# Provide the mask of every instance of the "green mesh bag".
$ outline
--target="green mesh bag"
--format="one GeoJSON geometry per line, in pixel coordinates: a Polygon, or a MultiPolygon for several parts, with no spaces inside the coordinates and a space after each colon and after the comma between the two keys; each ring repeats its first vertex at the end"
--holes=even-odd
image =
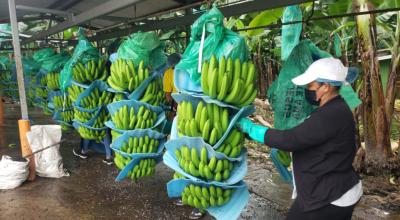
{"type": "Polygon", "coordinates": [[[39,50],[33,54],[33,60],[41,64],[48,59],[56,54],[54,50],[50,48],[45,48],[40,50],[39,50]]]}
{"type": "Polygon", "coordinates": [[[272,106],[274,113],[274,127],[278,129],[289,129],[296,126],[304,120],[315,109],[304,99],[304,88],[294,85],[291,80],[295,77],[305,72],[309,65],[310,65],[315,61],[322,58],[331,57],[330,54],[317,48],[310,40],[306,40],[300,42],[292,51],[285,63],[284,63],[277,79],[273,84],[268,91],[268,99],[272,106]]]}
{"type": "MultiPolygon", "coordinates": [[[[26,57],[22,57],[22,64],[24,76],[30,76],[35,74],[40,70],[41,66],[38,62],[36,62],[33,58],[29,56],[24,56],[26,57]]],[[[17,82],[16,66],[15,59],[12,64],[12,73],[13,81],[16,82],[17,82]]]]}
{"type": "Polygon", "coordinates": [[[217,59],[223,56],[230,57],[234,60],[238,58],[242,61],[248,60],[249,54],[246,43],[243,37],[236,33],[224,27],[223,21],[224,15],[215,6],[212,9],[206,12],[195,21],[192,26],[190,40],[189,44],[182,56],[180,63],[178,63],[175,69],[184,71],[189,75],[192,83],[200,85],[200,76],[201,67],[199,64],[199,59],[201,55],[200,63],[211,58],[212,55],[216,55],[217,59]]]}
{"type": "Polygon", "coordinates": [[[48,59],[43,60],[41,67],[44,71],[49,72],[56,72],[60,71],[65,64],[69,59],[69,57],[67,53],[65,52],[61,52],[63,53],[52,55],[54,56],[48,57],[48,59]]]}
{"type": "Polygon", "coordinates": [[[150,66],[154,69],[158,67],[166,62],[166,57],[163,52],[165,46],[154,32],[139,32],[133,34],[126,40],[122,43],[118,49],[117,54],[118,52],[118,58],[129,60],[133,60],[133,62],[137,64],[143,60],[146,66],[150,66]]]}
{"type": "MultiPolygon", "coordinates": [[[[0,30],[5,31],[11,33],[11,28],[10,24],[6,24],[8,23],[4,24],[0,24],[0,30]]],[[[0,45],[1,43],[1,42],[7,39],[10,39],[8,38],[12,35],[10,34],[8,34],[6,33],[0,32],[0,45]]]]}
{"type": "MultiPolygon", "coordinates": [[[[300,37],[302,30],[302,23],[296,23],[298,24],[283,25],[282,28],[282,36],[281,59],[286,61],[295,46],[299,43],[300,37]]],[[[290,6],[286,7],[283,13],[282,20],[283,23],[299,21],[302,21],[302,12],[299,6],[295,5],[296,6],[290,6]]]]}
{"type": "Polygon", "coordinates": [[[66,63],[61,71],[60,76],[60,87],[62,91],[65,91],[71,83],[72,75],[72,70],[74,66],[78,61],[84,64],[85,64],[91,60],[95,60],[97,61],[100,57],[99,51],[92,45],[81,32],[77,33],[79,34],[79,39],[78,43],[75,48],[72,56],[66,63]]]}
{"type": "Polygon", "coordinates": [[[9,70],[9,68],[10,62],[8,57],[4,56],[0,56],[0,71],[4,71],[9,70]]]}

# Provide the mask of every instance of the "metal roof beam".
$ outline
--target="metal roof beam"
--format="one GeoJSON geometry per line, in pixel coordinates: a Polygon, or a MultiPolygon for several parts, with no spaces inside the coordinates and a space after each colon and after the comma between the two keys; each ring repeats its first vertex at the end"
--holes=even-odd
{"type": "Polygon", "coordinates": [[[109,14],[113,12],[141,1],[143,0],[108,0],[108,1],[89,10],[76,15],[71,21],[71,19],[56,25],[56,26],[52,27],[45,31],[39,33],[24,41],[23,43],[29,43],[34,41],[43,39],[50,35],[58,33],[73,26],[81,24],[98,17],[109,14]]]}
{"type": "MultiPolygon", "coordinates": [[[[179,17],[169,19],[161,20],[142,25],[132,25],[132,27],[120,29],[113,29],[93,37],[89,40],[95,41],[113,38],[130,35],[132,33],[140,31],[149,31],[161,29],[166,30],[181,26],[191,25],[197,18],[201,16],[203,12],[199,13],[191,14],[179,17]]],[[[225,17],[235,16],[253,12],[261,11],[269,9],[284,7],[289,5],[293,5],[307,2],[311,2],[314,0],[285,0],[275,1],[255,0],[251,1],[228,5],[224,7],[219,8],[225,17]]]]}
{"type": "Polygon", "coordinates": [[[38,13],[47,13],[61,16],[66,17],[70,17],[74,14],[68,12],[59,10],[44,8],[35,7],[23,5],[16,5],[16,9],[18,10],[27,11],[38,13]]]}

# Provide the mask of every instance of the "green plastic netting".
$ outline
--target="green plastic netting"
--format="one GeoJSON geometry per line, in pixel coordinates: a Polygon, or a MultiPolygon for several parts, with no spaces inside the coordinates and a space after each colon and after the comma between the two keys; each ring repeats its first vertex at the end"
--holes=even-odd
{"type": "MultiPolygon", "coordinates": [[[[22,62],[23,72],[24,76],[30,76],[36,74],[40,69],[41,65],[30,56],[24,56],[26,57],[22,57],[22,62]]],[[[13,61],[11,70],[13,74],[12,75],[13,78],[12,78],[15,83],[16,81],[16,64],[14,59],[13,61]]]]}
{"type": "Polygon", "coordinates": [[[0,56],[0,71],[10,70],[9,69],[10,62],[8,57],[4,56],[0,56]]]}
{"type": "Polygon", "coordinates": [[[46,48],[39,50],[33,54],[33,59],[37,62],[41,64],[46,60],[51,57],[55,55],[56,54],[54,50],[50,48],[46,48]]]}
{"type": "MultiPolygon", "coordinates": [[[[1,30],[11,33],[11,28],[10,24],[6,24],[8,23],[4,24],[0,24],[0,30],[1,30]]],[[[0,45],[2,41],[6,39],[10,39],[8,38],[11,37],[11,34],[7,34],[7,33],[0,32],[0,45]]]]}
{"type": "Polygon", "coordinates": [[[49,72],[56,72],[60,71],[65,64],[69,59],[69,57],[67,53],[65,52],[61,52],[63,53],[56,54],[52,56],[47,59],[43,60],[41,67],[44,71],[49,72]]]}
{"type": "MultiPolygon", "coordinates": [[[[296,23],[298,24],[283,25],[282,28],[282,36],[281,59],[286,61],[295,46],[299,43],[300,37],[302,30],[302,23],[296,23]]],[[[282,18],[282,22],[285,23],[289,22],[302,21],[302,12],[299,6],[295,5],[296,6],[290,6],[285,8],[282,18]]]]}
{"type": "Polygon", "coordinates": [[[274,127],[278,129],[289,129],[301,123],[314,109],[304,98],[304,88],[294,85],[291,80],[295,77],[305,72],[309,65],[310,65],[315,61],[321,58],[331,57],[330,54],[317,48],[310,40],[306,40],[300,42],[292,51],[285,63],[283,65],[278,78],[272,85],[268,91],[268,99],[272,106],[274,113],[274,127]]]}
{"type": "Polygon", "coordinates": [[[74,66],[78,61],[84,64],[85,64],[91,60],[95,60],[97,61],[100,57],[99,51],[90,43],[84,35],[80,32],[79,35],[79,41],[74,50],[72,57],[66,63],[61,71],[60,76],[60,87],[62,91],[65,91],[68,86],[70,86],[72,77],[72,70],[74,66]]]}
{"type": "Polygon", "coordinates": [[[118,58],[129,60],[133,60],[134,63],[139,63],[143,60],[145,65],[153,68],[154,69],[158,67],[166,62],[166,57],[163,51],[165,46],[163,42],[161,42],[156,33],[152,32],[139,32],[133,34],[126,40],[122,43],[118,49],[117,54],[118,52],[118,58]]]}
{"type": "Polygon", "coordinates": [[[202,61],[209,60],[213,54],[218,58],[225,56],[234,59],[238,58],[242,61],[248,60],[249,54],[244,38],[238,34],[224,27],[223,21],[224,17],[222,13],[214,6],[210,11],[206,12],[198,19],[194,23],[191,28],[191,35],[189,44],[182,56],[181,62],[177,64],[176,69],[180,69],[185,71],[189,74],[192,81],[199,84],[200,78],[199,67],[198,63],[200,54],[202,54],[202,61]],[[202,46],[202,37],[204,41],[202,46]]]}

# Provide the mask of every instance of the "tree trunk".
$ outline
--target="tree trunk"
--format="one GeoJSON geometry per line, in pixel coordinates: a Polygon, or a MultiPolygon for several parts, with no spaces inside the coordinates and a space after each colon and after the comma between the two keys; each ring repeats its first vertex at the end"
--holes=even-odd
{"type": "MultiPolygon", "coordinates": [[[[379,69],[379,64],[376,51],[376,26],[373,14],[367,14],[356,16],[357,32],[360,49],[360,56],[362,63],[364,84],[363,93],[364,101],[362,109],[363,113],[363,120],[365,148],[365,163],[367,172],[378,174],[383,172],[384,168],[389,167],[389,160],[392,156],[390,140],[390,125],[388,121],[382,84],[379,69]]],[[[371,10],[371,6],[367,0],[354,0],[356,11],[366,11],[371,10]]]]}
{"type": "Polygon", "coordinates": [[[399,51],[400,41],[400,12],[397,12],[397,22],[395,36],[392,49],[391,48],[392,56],[391,63],[387,88],[386,93],[386,98],[385,102],[386,106],[385,107],[387,112],[386,112],[389,124],[391,124],[393,114],[395,98],[396,98],[396,82],[399,70],[399,65],[400,55],[399,51]]]}
{"type": "Polygon", "coordinates": [[[266,95],[267,83],[267,79],[266,75],[268,74],[267,71],[268,71],[265,67],[262,53],[261,49],[261,41],[260,41],[257,46],[257,51],[253,59],[254,62],[258,70],[258,80],[259,92],[258,97],[262,99],[265,99],[266,95]]]}

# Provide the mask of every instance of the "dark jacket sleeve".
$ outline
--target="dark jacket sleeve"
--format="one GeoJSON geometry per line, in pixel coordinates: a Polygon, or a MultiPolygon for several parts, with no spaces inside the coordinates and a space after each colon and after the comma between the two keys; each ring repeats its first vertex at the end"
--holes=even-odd
{"type": "Polygon", "coordinates": [[[297,151],[320,145],[334,136],[337,130],[337,127],[335,121],[336,117],[329,112],[325,111],[321,111],[319,112],[314,112],[311,116],[298,126],[291,129],[285,130],[270,129],[265,133],[264,140],[265,144],[271,147],[291,152],[297,151]]]}

